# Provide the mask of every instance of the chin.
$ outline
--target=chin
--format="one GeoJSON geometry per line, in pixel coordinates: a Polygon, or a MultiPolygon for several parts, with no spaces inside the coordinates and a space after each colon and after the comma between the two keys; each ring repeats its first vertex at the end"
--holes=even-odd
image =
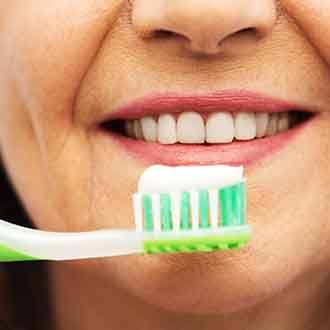
{"type": "Polygon", "coordinates": [[[274,296],[291,283],[297,276],[299,272],[303,272],[303,260],[296,257],[295,249],[289,250],[289,246],[296,243],[290,240],[281,247],[275,247],[271,244],[267,244],[267,239],[271,239],[273,244],[274,237],[272,230],[268,230],[268,235],[263,227],[264,239],[253,239],[246,247],[241,250],[226,252],[142,256],[119,257],[105,262],[109,277],[115,285],[148,304],[162,310],[178,313],[201,315],[223,314],[236,312],[253,307],[274,296]],[[289,269],[289,264],[293,266],[289,269]]]}

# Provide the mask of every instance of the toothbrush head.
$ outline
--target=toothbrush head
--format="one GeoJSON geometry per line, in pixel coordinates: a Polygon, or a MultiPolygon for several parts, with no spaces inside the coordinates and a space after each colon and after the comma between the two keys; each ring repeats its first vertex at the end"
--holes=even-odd
{"type": "Polygon", "coordinates": [[[211,252],[221,250],[235,249],[243,247],[251,239],[251,229],[246,223],[246,187],[244,179],[239,182],[219,189],[205,189],[176,192],[134,194],[134,202],[135,218],[137,231],[145,233],[144,245],[144,252],[150,254],[188,252],[211,252]]]}

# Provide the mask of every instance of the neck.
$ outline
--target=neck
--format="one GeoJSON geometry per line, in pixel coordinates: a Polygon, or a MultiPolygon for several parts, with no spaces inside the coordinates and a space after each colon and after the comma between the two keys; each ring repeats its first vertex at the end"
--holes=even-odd
{"type": "Polygon", "coordinates": [[[198,330],[202,329],[251,330],[259,330],[270,329],[274,324],[276,329],[287,330],[304,330],[308,329],[321,330],[330,328],[330,319],[328,311],[330,297],[329,273],[316,270],[313,274],[306,274],[294,282],[290,287],[286,288],[279,294],[253,308],[236,313],[205,316],[174,314],[146,304],[118,287],[108,279],[106,281],[71,265],[58,263],[51,266],[51,283],[53,291],[53,301],[58,330],[76,329],[85,330],[94,329],[101,330],[105,329],[122,330],[155,330],[160,329],[164,330],[181,329],[198,330]]]}

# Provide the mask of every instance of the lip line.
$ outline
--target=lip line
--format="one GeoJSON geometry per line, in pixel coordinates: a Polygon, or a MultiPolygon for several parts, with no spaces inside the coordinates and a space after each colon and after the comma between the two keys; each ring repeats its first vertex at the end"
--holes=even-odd
{"type": "Polygon", "coordinates": [[[119,108],[101,119],[102,122],[119,119],[135,119],[150,115],[158,115],[164,113],[175,113],[187,111],[206,112],[224,111],[233,112],[243,111],[246,112],[270,112],[307,111],[304,106],[267,96],[256,92],[252,92],[244,90],[225,90],[208,94],[200,94],[196,95],[188,94],[169,93],[163,94],[153,94],[139,98],[119,108]]]}

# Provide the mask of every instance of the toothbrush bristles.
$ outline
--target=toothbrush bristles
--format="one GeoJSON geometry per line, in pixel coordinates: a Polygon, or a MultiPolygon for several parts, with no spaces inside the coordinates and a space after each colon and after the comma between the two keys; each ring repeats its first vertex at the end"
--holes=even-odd
{"type": "Polygon", "coordinates": [[[236,226],[245,224],[245,187],[244,182],[239,182],[231,186],[220,189],[199,190],[184,192],[176,192],[157,194],[134,194],[134,204],[136,228],[138,231],[157,232],[169,231],[178,232],[184,230],[189,230],[196,231],[207,228],[215,229],[221,226],[236,226]]]}

